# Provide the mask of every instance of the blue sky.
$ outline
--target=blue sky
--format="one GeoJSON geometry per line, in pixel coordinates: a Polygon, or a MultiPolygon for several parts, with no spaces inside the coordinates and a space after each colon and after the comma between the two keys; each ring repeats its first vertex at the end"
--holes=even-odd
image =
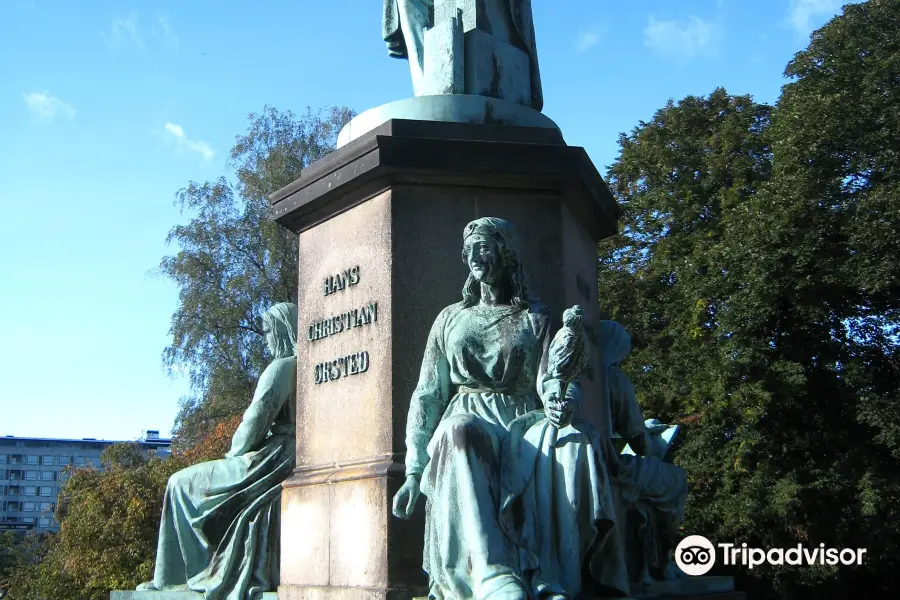
{"type": "MultiPolygon", "coordinates": [[[[0,211],[0,435],[90,437],[133,440],[146,427],[168,433],[187,381],[167,377],[160,362],[177,296],[176,286],[152,272],[164,254],[167,230],[185,218],[173,204],[175,192],[191,180],[204,181],[227,173],[227,155],[236,135],[246,130],[247,115],[269,105],[295,111],[344,104],[358,111],[412,95],[406,62],[388,58],[380,36],[381,0],[304,1],[90,1],[4,0],[0,5],[0,211]]],[[[533,0],[547,115],[556,120],[569,144],[584,146],[602,172],[617,156],[617,135],[648,119],[669,99],[711,92],[716,86],[769,103],[777,99],[786,62],[807,43],[809,33],[840,11],[841,2],[830,0],[633,0],[533,0]]]]}

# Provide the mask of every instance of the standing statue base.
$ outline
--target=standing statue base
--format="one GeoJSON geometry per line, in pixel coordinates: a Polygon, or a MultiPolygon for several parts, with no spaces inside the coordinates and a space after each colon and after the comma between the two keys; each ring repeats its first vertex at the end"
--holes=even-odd
{"type": "Polygon", "coordinates": [[[553,121],[542,115],[543,96],[530,0],[384,0],[383,35],[390,56],[408,60],[414,97],[390,103],[365,111],[345,127],[338,138],[338,147],[344,146],[391,119],[399,119],[476,124],[496,124],[557,129],[553,121]]]}
{"type": "Polygon", "coordinates": [[[544,114],[521,104],[507,100],[476,95],[445,94],[419,96],[395,101],[367,110],[353,118],[339,133],[337,146],[342,147],[359,138],[364,137],[382,124],[394,119],[482,125],[504,125],[547,129],[561,135],[555,122],[544,114]]]}

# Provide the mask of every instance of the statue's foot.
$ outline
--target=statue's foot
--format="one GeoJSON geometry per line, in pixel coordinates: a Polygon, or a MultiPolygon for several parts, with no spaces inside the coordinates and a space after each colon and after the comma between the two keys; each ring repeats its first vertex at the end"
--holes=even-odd
{"type": "Polygon", "coordinates": [[[159,589],[155,585],[153,581],[149,581],[139,584],[136,588],[137,591],[153,591],[159,589]]]}
{"type": "Polygon", "coordinates": [[[526,588],[521,581],[516,578],[511,578],[511,580],[486,596],[491,600],[529,600],[529,595],[526,588]]]}

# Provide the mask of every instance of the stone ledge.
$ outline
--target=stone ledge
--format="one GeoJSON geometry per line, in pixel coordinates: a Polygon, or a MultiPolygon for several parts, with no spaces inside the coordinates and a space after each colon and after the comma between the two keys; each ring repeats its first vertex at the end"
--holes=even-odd
{"type": "Polygon", "coordinates": [[[582,600],[746,600],[746,596],[745,592],[736,592],[717,593],[694,595],[664,596],[655,597],[652,599],[644,597],[643,598],[631,597],[615,597],[593,598],[586,598],[582,600]]]}
{"type": "Polygon", "coordinates": [[[648,599],[653,598],[673,597],[688,598],[699,597],[706,598],[713,594],[715,598],[723,594],[729,594],[734,592],[734,585],[733,578],[729,576],[687,576],[683,578],[672,580],[657,581],[652,584],[632,587],[631,594],[636,597],[648,599]]]}
{"type": "MultiPolygon", "coordinates": [[[[129,591],[112,591],[110,594],[110,600],[204,600],[204,594],[194,591],[170,591],[148,590],[142,590],[136,591],[133,590],[129,591]]],[[[254,600],[278,600],[277,592],[265,592],[254,600]]]]}
{"type": "Polygon", "coordinates": [[[305,231],[387,190],[402,186],[426,187],[437,186],[459,189],[462,195],[473,187],[527,193],[542,192],[559,195],[586,232],[596,240],[616,234],[621,211],[607,185],[583,148],[566,146],[559,131],[547,128],[420,121],[393,119],[307,167],[295,181],[270,195],[269,199],[275,221],[296,233],[305,231]]]}

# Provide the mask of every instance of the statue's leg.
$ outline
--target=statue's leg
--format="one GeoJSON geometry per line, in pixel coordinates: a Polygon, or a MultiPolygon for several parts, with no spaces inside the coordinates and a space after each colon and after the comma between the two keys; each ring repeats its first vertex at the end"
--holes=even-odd
{"type": "Polygon", "coordinates": [[[632,509],[638,514],[643,525],[639,532],[639,545],[641,549],[641,568],[633,573],[634,579],[640,581],[671,578],[671,552],[676,544],[684,512],[687,489],[686,473],[677,466],[653,458],[641,457],[620,458],[621,470],[619,480],[631,500],[632,509]]]}
{"type": "Polygon", "coordinates": [[[432,580],[444,597],[501,600],[526,600],[526,589],[518,575],[518,551],[503,532],[499,522],[500,480],[500,435],[482,419],[469,415],[454,415],[444,419],[438,429],[431,444],[431,459],[422,479],[422,489],[429,501],[427,516],[424,565],[432,580]]]}
{"type": "Polygon", "coordinates": [[[434,0],[397,0],[401,29],[406,45],[415,96],[423,95],[425,87],[424,64],[424,37],[425,29],[433,25],[434,0]]]}
{"type": "Polygon", "coordinates": [[[153,584],[159,589],[173,590],[185,586],[190,578],[205,568],[209,560],[211,549],[205,535],[193,522],[199,514],[198,504],[203,501],[203,491],[207,489],[210,473],[214,464],[222,461],[215,461],[211,463],[201,463],[177,472],[170,477],[164,497],[159,533],[158,546],[153,584]]]}

